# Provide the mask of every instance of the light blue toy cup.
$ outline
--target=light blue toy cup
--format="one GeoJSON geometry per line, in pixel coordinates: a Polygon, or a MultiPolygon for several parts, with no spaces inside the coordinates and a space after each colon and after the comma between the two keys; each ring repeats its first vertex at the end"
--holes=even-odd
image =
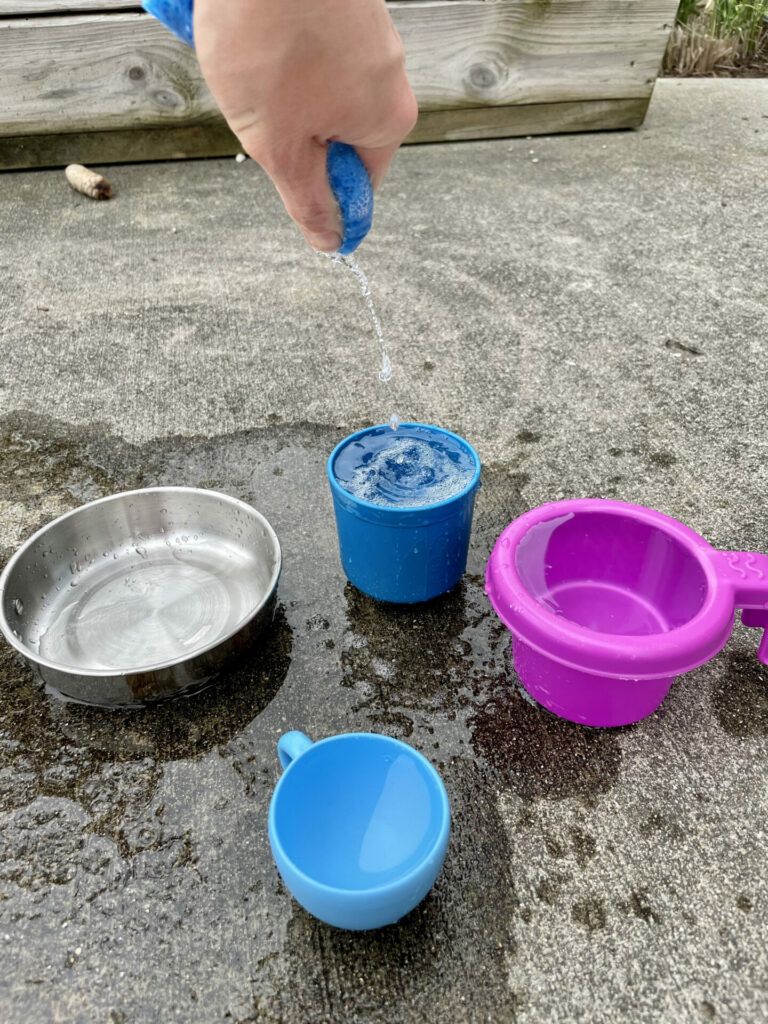
{"type": "Polygon", "coordinates": [[[450,438],[465,450],[474,463],[474,474],[463,489],[445,500],[424,506],[402,507],[379,505],[353,495],[338,482],[333,466],[338,455],[346,446],[372,432],[391,428],[380,425],[359,431],[340,442],[328,458],[327,470],[333,499],[342,565],[347,578],[361,591],[379,600],[392,603],[414,603],[427,601],[452,589],[465,572],[476,493],[480,482],[481,462],[475,450],[466,440],[445,429],[430,425],[405,423],[400,425],[397,435],[407,437],[409,427],[428,432],[435,439],[450,438]]]}
{"type": "Polygon", "coordinates": [[[269,811],[269,840],[279,873],[294,898],[311,914],[329,925],[352,930],[370,930],[394,923],[420,903],[435,882],[444,861],[450,829],[450,808],[445,788],[436,770],[419,752],[401,741],[379,734],[353,733],[336,735],[315,743],[302,733],[293,730],[280,737],[277,750],[284,772],[274,790],[269,811]]]}

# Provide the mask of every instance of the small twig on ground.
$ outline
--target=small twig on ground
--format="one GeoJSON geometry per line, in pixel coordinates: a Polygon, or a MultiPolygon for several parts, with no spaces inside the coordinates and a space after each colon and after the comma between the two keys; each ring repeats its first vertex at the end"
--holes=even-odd
{"type": "Polygon", "coordinates": [[[101,200],[110,198],[112,194],[111,184],[103,176],[79,164],[73,164],[65,167],[65,174],[68,182],[73,189],[93,199],[101,200]]]}

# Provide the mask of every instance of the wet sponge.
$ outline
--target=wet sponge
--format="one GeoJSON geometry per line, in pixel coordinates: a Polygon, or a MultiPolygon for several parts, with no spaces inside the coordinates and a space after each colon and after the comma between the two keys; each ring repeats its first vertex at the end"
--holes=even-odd
{"type": "Polygon", "coordinates": [[[352,146],[338,142],[330,142],[328,146],[327,161],[327,168],[330,185],[340,209],[344,227],[344,236],[339,251],[343,256],[354,252],[366,236],[371,227],[373,212],[373,191],[367,171],[352,146]]]}
{"type": "Polygon", "coordinates": [[[193,28],[193,0],[143,0],[143,8],[168,28],[189,46],[194,47],[193,28]]]}

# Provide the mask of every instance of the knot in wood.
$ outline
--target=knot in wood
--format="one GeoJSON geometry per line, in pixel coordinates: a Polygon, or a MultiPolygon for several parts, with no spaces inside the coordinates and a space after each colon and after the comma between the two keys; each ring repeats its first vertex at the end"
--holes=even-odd
{"type": "Polygon", "coordinates": [[[175,93],[169,90],[160,89],[154,93],[153,97],[158,106],[168,109],[178,107],[182,102],[181,98],[175,93]]]}
{"type": "Polygon", "coordinates": [[[498,77],[493,68],[485,64],[476,63],[469,69],[469,79],[472,86],[477,89],[484,90],[490,89],[497,84],[498,77]]]}

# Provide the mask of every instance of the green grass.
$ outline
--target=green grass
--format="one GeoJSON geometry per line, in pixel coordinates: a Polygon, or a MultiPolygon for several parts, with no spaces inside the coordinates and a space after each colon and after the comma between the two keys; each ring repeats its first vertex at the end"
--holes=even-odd
{"type": "Polygon", "coordinates": [[[703,31],[717,39],[733,39],[738,45],[739,54],[746,56],[754,53],[761,36],[766,27],[765,21],[768,17],[768,0],[687,0],[681,0],[677,15],[677,23],[683,26],[689,25],[699,32],[703,31]]]}

